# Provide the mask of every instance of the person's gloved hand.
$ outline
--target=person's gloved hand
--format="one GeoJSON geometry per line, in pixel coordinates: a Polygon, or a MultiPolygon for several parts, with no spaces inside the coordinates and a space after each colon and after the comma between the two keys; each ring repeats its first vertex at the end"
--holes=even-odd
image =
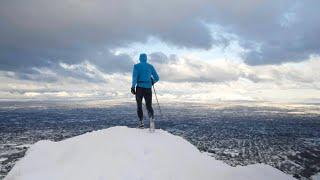
{"type": "Polygon", "coordinates": [[[135,88],[132,87],[131,90],[131,92],[134,96],[136,93],[135,88]]]}

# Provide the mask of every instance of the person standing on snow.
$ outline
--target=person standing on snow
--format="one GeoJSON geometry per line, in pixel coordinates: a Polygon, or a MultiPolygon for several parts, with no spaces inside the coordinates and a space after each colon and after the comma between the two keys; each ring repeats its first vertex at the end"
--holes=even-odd
{"type": "Polygon", "coordinates": [[[136,96],[137,108],[137,112],[139,120],[139,127],[142,128],[144,127],[143,117],[142,102],[143,97],[145,100],[146,106],[150,120],[150,122],[154,122],[154,112],[152,106],[152,89],[153,84],[159,81],[159,77],[155,69],[151,64],[147,63],[147,55],[143,53],[139,56],[140,63],[134,65],[133,69],[131,93],[136,96]]]}

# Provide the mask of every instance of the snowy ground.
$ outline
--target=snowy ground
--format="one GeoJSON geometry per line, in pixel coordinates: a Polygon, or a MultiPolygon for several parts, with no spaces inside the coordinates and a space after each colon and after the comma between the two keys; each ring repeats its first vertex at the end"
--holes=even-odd
{"type": "Polygon", "coordinates": [[[10,171],[5,180],[59,180],[66,179],[70,180],[75,179],[80,180],[85,179],[98,180],[111,179],[115,180],[120,179],[126,180],[131,179],[135,180],[172,179],[177,180],[200,179],[204,180],[221,179],[241,179],[245,180],[256,179],[277,180],[294,179],[293,177],[282,172],[268,165],[260,164],[245,166],[232,167],[205,154],[200,152],[197,148],[179,136],[175,136],[163,130],[158,130],[154,133],[149,133],[147,129],[144,130],[124,127],[115,127],[107,129],[88,133],[58,142],[46,141],[39,141],[28,149],[25,157],[18,161],[12,170],[10,171]]]}

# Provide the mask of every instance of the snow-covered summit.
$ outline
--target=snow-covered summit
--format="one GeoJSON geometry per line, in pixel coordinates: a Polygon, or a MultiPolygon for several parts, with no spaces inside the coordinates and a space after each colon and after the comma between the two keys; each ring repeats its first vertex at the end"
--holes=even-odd
{"type": "Polygon", "coordinates": [[[186,180],[200,180],[227,179],[260,180],[293,179],[292,177],[268,165],[259,164],[240,167],[232,167],[205,154],[200,152],[197,148],[179,136],[175,136],[163,130],[158,130],[154,133],[149,133],[147,129],[136,129],[124,127],[115,127],[107,129],[88,133],[58,142],[44,141],[40,141],[33,145],[27,152],[25,157],[20,160],[8,174],[5,180],[90,180],[186,180]]]}

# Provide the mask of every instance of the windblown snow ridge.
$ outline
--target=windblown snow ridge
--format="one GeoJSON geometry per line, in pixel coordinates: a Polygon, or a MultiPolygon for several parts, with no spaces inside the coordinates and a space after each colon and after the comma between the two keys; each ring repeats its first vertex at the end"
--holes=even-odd
{"type": "Polygon", "coordinates": [[[106,129],[92,132],[58,142],[46,141],[40,141],[34,144],[27,152],[25,157],[20,160],[8,174],[5,180],[72,180],[168,180],[209,180],[218,179],[263,180],[292,179],[294,178],[268,165],[260,164],[238,167],[232,167],[205,154],[200,152],[197,148],[179,136],[175,136],[163,130],[158,130],[154,133],[149,133],[147,129],[136,129],[125,127],[114,127],[106,129]]]}

